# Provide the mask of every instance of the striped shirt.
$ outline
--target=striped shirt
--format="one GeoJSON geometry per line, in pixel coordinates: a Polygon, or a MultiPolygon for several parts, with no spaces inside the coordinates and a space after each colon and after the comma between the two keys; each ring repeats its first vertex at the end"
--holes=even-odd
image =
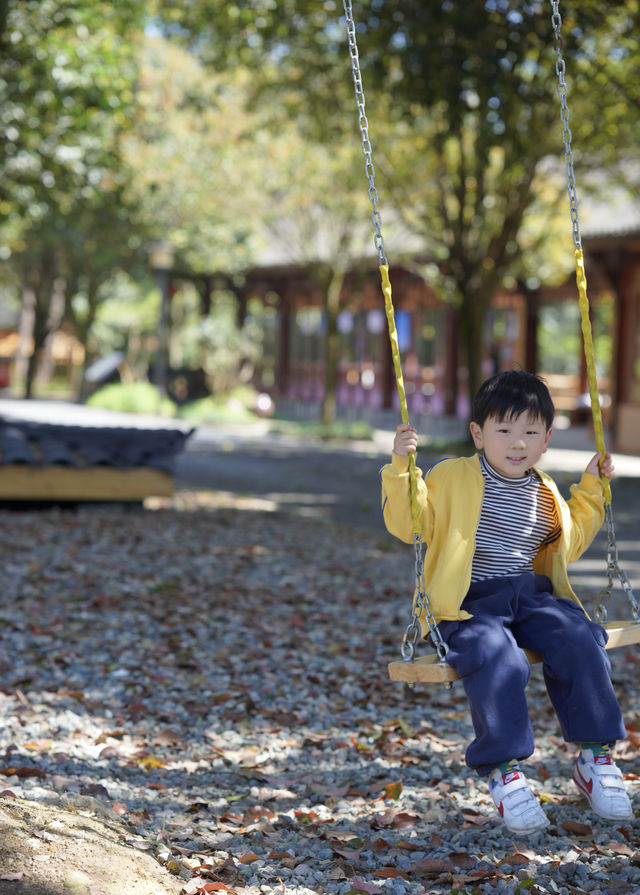
{"type": "Polygon", "coordinates": [[[533,562],[541,545],[550,543],[559,537],[561,529],[553,496],[532,469],[523,477],[511,478],[502,476],[481,456],[480,460],[485,486],[480,518],[476,535],[476,546],[472,565],[471,580],[476,581],[499,576],[516,575],[533,569],[533,562]]]}

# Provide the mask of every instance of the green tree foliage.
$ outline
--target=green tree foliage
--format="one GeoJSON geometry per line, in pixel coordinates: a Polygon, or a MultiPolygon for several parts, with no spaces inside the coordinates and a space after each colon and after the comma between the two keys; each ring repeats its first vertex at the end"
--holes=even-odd
{"type": "MultiPolygon", "coordinates": [[[[380,124],[374,113],[380,97],[391,98],[391,119],[410,128],[412,137],[396,137],[380,147],[388,184],[401,208],[409,208],[412,224],[424,237],[425,246],[438,261],[450,299],[458,304],[472,392],[480,377],[482,321],[491,297],[505,278],[527,267],[523,253],[532,249],[532,231],[526,227],[527,212],[550,193],[541,167],[549,155],[562,155],[550,5],[541,1],[488,0],[470,4],[411,0],[395,5],[376,0],[353,3],[365,87],[372,98],[370,124],[373,130],[380,124]]],[[[334,143],[346,131],[338,84],[348,77],[341,5],[333,0],[255,0],[251,3],[193,4],[166,12],[188,30],[198,32],[198,51],[218,68],[238,61],[256,66],[256,97],[277,91],[308,136],[334,143]],[[258,60],[278,61],[278,77],[264,76],[258,60]]],[[[628,119],[629,104],[636,101],[638,88],[633,72],[637,46],[638,1],[597,3],[562,3],[564,50],[567,65],[577,162],[607,164],[637,150],[628,119]],[[598,127],[595,112],[607,107],[605,129],[598,127]]],[[[563,180],[556,175],[553,179],[557,198],[563,194],[563,180]]]]}
{"type": "Polygon", "coordinates": [[[124,159],[134,173],[132,191],[141,209],[141,219],[154,237],[169,241],[177,252],[176,266],[180,269],[234,275],[246,268],[255,254],[259,236],[259,224],[265,211],[261,203],[262,168],[256,144],[260,127],[259,115],[245,111],[245,97],[250,91],[251,73],[240,67],[221,76],[205,69],[195,55],[158,35],[148,35],[139,42],[140,75],[135,117],[122,140],[124,159]]]}
{"type": "Polygon", "coordinates": [[[53,0],[9,0],[0,41],[0,205],[2,253],[20,269],[24,286],[33,292],[35,313],[34,348],[27,376],[26,392],[30,395],[38,352],[52,327],[60,320],[51,314],[50,303],[56,281],[68,299],[78,289],[87,297],[85,319],[79,320],[68,302],[67,314],[75,318],[81,336],[91,325],[100,284],[117,267],[131,263],[141,243],[132,219],[136,210],[126,204],[130,173],[122,159],[119,137],[129,125],[137,75],[134,39],[142,22],[143,3],[133,2],[106,6],[96,0],[74,4],[53,0]]]}

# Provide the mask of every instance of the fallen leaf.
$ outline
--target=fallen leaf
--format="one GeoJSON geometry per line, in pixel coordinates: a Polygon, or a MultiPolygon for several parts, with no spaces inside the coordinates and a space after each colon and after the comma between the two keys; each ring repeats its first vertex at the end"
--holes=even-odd
{"type": "Polygon", "coordinates": [[[467,853],[463,852],[454,852],[449,854],[449,858],[456,867],[465,870],[472,870],[475,866],[476,863],[472,857],[467,853]]]}
{"type": "MultiPolygon", "coordinates": [[[[401,839],[396,842],[396,847],[400,849],[411,850],[424,850],[425,846],[424,842],[412,842],[408,840],[403,840],[401,839]]],[[[385,843],[387,848],[391,847],[389,843],[385,843]]],[[[376,840],[380,842],[384,842],[384,840],[376,840]]],[[[435,845],[434,844],[432,839],[431,845],[435,845]]],[[[375,848],[375,842],[374,845],[375,848]]]]}
{"type": "Polygon", "coordinates": [[[293,856],[288,852],[284,852],[272,851],[267,855],[267,859],[277,861],[284,864],[290,868],[292,868],[296,865],[293,856]]]}
{"type": "Polygon", "coordinates": [[[333,787],[316,784],[312,784],[311,791],[321,796],[339,798],[345,795],[350,791],[350,784],[347,784],[341,787],[333,787]]]}
{"type": "Polygon", "coordinates": [[[250,806],[245,812],[243,816],[243,824],[247,825],[262,818],[274,818],[275,816],[274,812],[268,807],[259,804],[250,806]]]}
{"type": "Polygon", "coordinates": [[[390,809],[382,815],[375,815],[374,822],[380,826],[388,826],[397,829],[402,829],[413,826],[417,823],[419,819],[418,815],[408,812],[401,812],[396,809],[390,809]]]}
{"type": "Polygon", "coordinates": [[[100,734],[94,741],[94,745],[99,745],[105,742],[110,738],[117,739],[121,739],[126,735],[124,730],[116,729],[118,730],[107,731],[100,734]]]}
{"type": "Polygon", "coordinates": [[[229,892],[235,895],[235,891],[221,882],[208,882],[201,877],[196,877],[186,883],[182,890],[183,895],[205,895],[210,892],[217,891],[224,891],[229,892]]]}
{"type": "Polygon", "coordinates": [[[163,759],[158,756],[153,754],[149,754],[139,759],[138,762],[139,765],[150,769],[164,768],[166,763],[163,759]]]}
{"type": "Polygon", "coordinates": [[[431,859],[426,859],[417,865],[420,871],[427,876],[437,876],[443,873],[455,872],[455,867],[451,860],[443,858],[433,858],[431,859]]]}
{"type": "Polygon", "coordinates": [[[565,821],[560,825],[569,833],[582,837],[593,836],[593,831],[591,826],[574,821],[565,821]]]}
{"type": "Polygon", "coordinates": [[[635,854],[634,850],[624,843],[613,841],[603,847],[617,854],[627,856],[631,856],[635,854]]]}
{"type": "Polygon", "coordinates": [[[481,826],[490,821],[489,817],[478,812],[475,812],[467,809],[467,810],[462,811],[462,816],[466,824],[477,826],[481,826]]]}
{"type": "Polygon", "coordinates": [[[403,785],[401,781],[397,781],[390,783],[386,784],[385,789],[385,798],[388,799],[398,800],[403,790],[403,785]]]}
{"type": "Polygon", "coordinates": [[[0,774],[7,776],[16,776],[20,778],[28,778],[33,777],[42,778],[46,777],[46,773],[43,769],[32,766],[20,766],[16,767],[8,767],[0,770],[0,774]]]}
{"type": "Polygon", "coordinates": [[[408,875],[393,867],[384,867],[375,871],[373,875],[389,879],[398,878],[409,879],[408,875]]]}
{"type": "Polygon", "coordinates": [[[499,862],[498,866],[508,865],[511,866],[518,866],[530,864],[530,859],[525,855],[520,852],[516,852],[506,856],[499,862]]]}
{"type": "Polygon", "coordinates": [[[338,848],[333,847],[334,854],[338,856],[343,858],[348,861],[358,861],[362,852],[362,848],[355,850],[351,850],[342,847],[338,848]]]}

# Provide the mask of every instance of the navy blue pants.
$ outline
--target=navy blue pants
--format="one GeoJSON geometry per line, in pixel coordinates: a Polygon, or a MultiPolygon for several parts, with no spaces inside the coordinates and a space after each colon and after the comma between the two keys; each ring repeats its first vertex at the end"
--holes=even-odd
{"type": "Polygon", "coordinates": [[[534,749],[534,738],[525,693],[531,669],[522,649],[527,648],[542,654],[545,684],[566,741],[611,743],[626,736],[620,709],[610,680],[610,663],[605,650],[607,634],[601,626],[590,620],[574,601],[553,597],[551,581],[545,576],[527,573],[516,576],[489,579],[472,584],[462,606],[474,616],[469,621],[442,621],[438,627],[449,648],[447,659],[460,676],[469,701],[475,738],[467,748],[466,761],[469,767],[486,777],[501,761],[529,758],[534,749]]]}

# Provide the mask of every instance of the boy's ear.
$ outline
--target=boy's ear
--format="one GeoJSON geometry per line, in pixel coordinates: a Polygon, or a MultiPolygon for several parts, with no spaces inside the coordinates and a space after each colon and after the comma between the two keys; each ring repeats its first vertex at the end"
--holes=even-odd
{"type": "Polygon", "coordinates": [[[475,447],[480,450],[483,446],[482,429],[478,423],[472,421],[470,424],[470,431],[475,447]]]}
{"type": "Polygon", "coordinates": [[[542,452],[543,453],[547,452],[549,442],[553,429],[549,428],[546,434],[543,447],[542,452]]]}

